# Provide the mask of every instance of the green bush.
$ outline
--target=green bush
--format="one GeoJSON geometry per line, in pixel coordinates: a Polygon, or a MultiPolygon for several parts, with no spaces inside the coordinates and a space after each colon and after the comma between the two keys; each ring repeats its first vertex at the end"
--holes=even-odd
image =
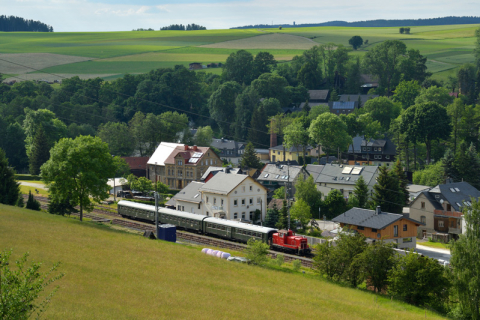
{"type": "Polygon", "coordinates": [[[40,204],[33,196],[30,190],[29,192],[29,196],[26,204],[26,208],[31,210],[40,211],[40,204]]]}
{"type": "Polygon", "coordinates": [[[274,259],[275,263],[279,266],[282,266],[284,262],[284,255],[280,254],[277,254],[277,256],[275,260],[274,259]]]}
{"type": "Polygon", "coordinates": [[[247,248],[245,249],[246,253],[246,258],[249,259],[251,264],[262,265],[263,265],[268,261],[267,256],[269,249],[269,245],[261,241],[257,241],[252,238],[250,238],[247,243],[247,248]]]}
{"type": "Polygon", "coordinates": [[[294,271],[298,272],[300,270],[301,266],[301,264],[300,260],[297,259],[292,262],[293,268],[294,271]]]}
{"type": "Polygon", "coordinates": [[[15,176],[15,180],[22,181],[34,180],[37,181],[41,180],[41,177],[37,175],[23,174],[16,174],[15,176]]]}

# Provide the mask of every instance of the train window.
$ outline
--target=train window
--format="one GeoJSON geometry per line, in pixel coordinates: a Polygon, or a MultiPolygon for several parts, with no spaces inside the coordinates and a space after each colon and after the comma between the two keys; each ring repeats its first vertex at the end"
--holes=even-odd
{"type": "Polygon", "coordinates": [[[247,234],[250,236],[253,234],[249,231],[247,234]]]}

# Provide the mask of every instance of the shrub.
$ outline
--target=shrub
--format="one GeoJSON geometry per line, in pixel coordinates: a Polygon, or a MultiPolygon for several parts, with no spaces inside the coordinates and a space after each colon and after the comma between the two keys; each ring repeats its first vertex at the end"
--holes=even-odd
{"type": "Polygon", "coordinates": [[[29,196],[26,204],[26,208],[31,210],[40,211],[40,204],[33,196],[30,190],[29,192],[29,196]]]}
{"type": "Polygon", "coordinates": [[[301,264],[300,260],[296,259],[297,260],[294,260],[292,264],[293,266],[293,270],[297,272],[300,270],[301,264]]]}
{"type": "Polygon", "coordinates": [[[277,254],[277,256],[275,260],[275,262],[278,266],[282,266],[284,262],[284,255],[280,254],[277,254]]]}
{"type": "Polygon", "coordinates": [[[258,265],[263,265],[268,261],[267,258],[269,247],[267,244],[261,241],[257,241],[252,238],[248,240],[247,245],[246,251],[247,255],[246,257],[250,260],[250,263],[258,265]]]}

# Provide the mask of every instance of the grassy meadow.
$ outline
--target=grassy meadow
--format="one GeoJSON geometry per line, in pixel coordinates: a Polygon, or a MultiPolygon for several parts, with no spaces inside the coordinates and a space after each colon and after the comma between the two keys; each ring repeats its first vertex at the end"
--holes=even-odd
{"type": "MultiPolygon", "coordinates": [[[[60,269],[66,276],[56,283],[61,288],[53,298],[44,318],[53,319],[208,319],[217,318],[246,319],[301,318],[313,319],[327,315],[329,319],[371,319],[375,318],[400,319],[414,319],[425,318],[424,310],[382,297],[376,299],[373,293],[338,286],[313,275],[278,271],[225,261],[202,254],[198,247],[148,240],[138,235],[95,224],[9,206],[0,205],[0,250],[12,248],[14,259],[29,251],[31,260],[43,261],[44,270],[59,260],[62,264],[60,269]]],[[[427,312],[426,319],[441,319],[438,315],[427,312]]]]}
{"type": "MultiPolygon", "coordinates": [[[[411,34],[400,34],[397,28],[318,27],[271,29],[241,29],[186,31],[158,31],[47,33],[0,33],[0,54],[24,54],[22,60],[25,65],[30,65],[36,60],[35,56],[28,57],[27,53],[50,53],[89,58],[93,60],[38,68],[33,73],[77,74],[87,76],[98,76],[103,74],[108,81],[129,73],[144,73],[156,68],[169,67],[179,64],[187,66],[192,62],[199,62],[206,64],[213,62],[224,62],[229,54],[240,49],[245,49],[253,54],[263,51],[270,51],[278,61],[288,61],[313,45],[330,43],[341,44],[349,47],[348,40],[354,35],[359,35],[369,42],[357,51],[352,51],[350,55],[362,55],[374,46],[386,40],[395,39],[404,41],[408,47],[420,50],[422,54],[428,57],[427,67],[434,74],[434,78],[443,79],[454,72],[462,64],[474,61],[472,52],[475,41],[474,32],[480,25],[448,25],[439,26],[411,27],[411,34]]],[[[20,73],[10,69],[5,73],[16,74],[20,73]]],[[[207,70],[207,72],[220,73],[217,69],[207,70]]]]}

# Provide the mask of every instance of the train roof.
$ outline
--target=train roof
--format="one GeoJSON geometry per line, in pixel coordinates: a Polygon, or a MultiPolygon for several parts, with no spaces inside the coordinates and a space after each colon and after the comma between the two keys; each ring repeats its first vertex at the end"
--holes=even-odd
{"type": "MultiPolygon", "coordinates": [[[[187,212],[179,211],[162,207],[159,207],[159,212],[162,213],[173,215],[184,218],[188,218],[194,220],[202,221],[207,216],[203,215],[197,214],[187,212]]],[[[118,202],[118,205],[122,205],[127,206],[133,208],[142,209],[155,212],[155,206],[123,200],[118,202]]]]}
{"type": "Polygon", "coordinates": [[[210,223],[215,223],[220,224],[226,226],[234,227],[256,232],[267,233],[274,231],[278,231],[276,229],[267,227],[260,226],[244,223],[237,221],[228,220],[219,218],[212,217],[208,217],[203,221],[210,223]]]}

